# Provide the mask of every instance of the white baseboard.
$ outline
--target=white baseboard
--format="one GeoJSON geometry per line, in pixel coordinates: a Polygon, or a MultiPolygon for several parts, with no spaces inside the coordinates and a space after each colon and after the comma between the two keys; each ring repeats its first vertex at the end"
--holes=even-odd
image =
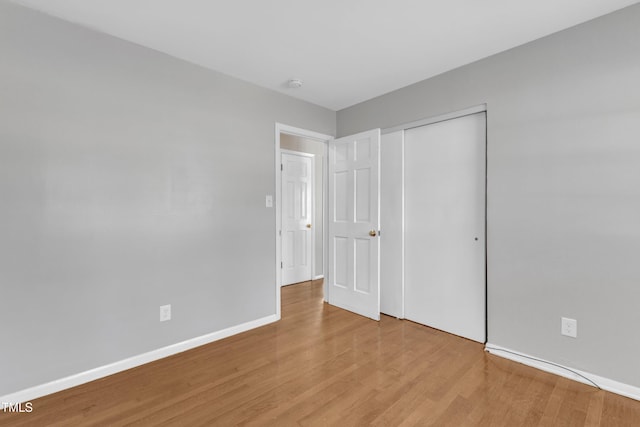
{"type": "Polygon", "coordinates": [[[589,385],[594,386],[585,377],[592,381],[600,388],[635,400],[640,400],[640,387],[633,386],[610,379],[576,369],[560,365],[553,362],[548,362],[536,357],[531,360],[532,356],[493,344],[487,343],[484,349],[489,353],[511,360],[548,372],[589,385]]]}
{"type": "Polygon", "coordinates": [[[315,280],[324,279],[324,275],[320,274],[322,275],[318,275],[312,278],[314,279],[311,280],[315,280]]]}
{"type": "Polygon", "coordinates": [[[237,334],[272,323],[278,320],[276,314],[248,322],[174,344],[103,366],[46,383],[0,397],[0,402],[22,403],[98,379],[160,359],[179,353],[237,334]]]}

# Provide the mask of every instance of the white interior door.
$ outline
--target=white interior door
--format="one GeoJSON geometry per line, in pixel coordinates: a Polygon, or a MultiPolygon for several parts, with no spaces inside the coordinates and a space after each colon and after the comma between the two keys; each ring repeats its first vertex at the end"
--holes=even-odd
{"type": "Polygon", "coordinates": [[[311,280],[312,276],[312,234],[313,190],[313,155],[302,153],[286,152],[281,153],[282,175],[282,204],[281,208],[282,216],[282,260],[283,268],[282,285],[286,285],[311,280]]]}
{"type": "Polygon", "coordinates": [[[376,129],[354,135],[329,141],[329,182],[328,261],[328,283],[329,303],[376,320],[380,318],[379,249],[379,164],[380,130],[376,129]]]}
{"type": "Polygon", "coordinates": [[[485,112],[407,130],[404,138],[405,187],[405,318],[480,342],[485,342],[485,175],[486,121],[485,112]]]}

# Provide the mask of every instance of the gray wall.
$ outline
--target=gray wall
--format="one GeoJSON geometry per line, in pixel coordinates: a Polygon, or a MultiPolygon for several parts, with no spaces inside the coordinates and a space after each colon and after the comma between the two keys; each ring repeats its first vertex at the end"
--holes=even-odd
{"type": "Polygon", "coordinates": [[[376,127],[385,128],[487,102],[488,108],[488,281],[489,342],[640,387],[640,342],[637,330],[640,323],[640,37],[640,4],[598,19],[338,112],[338,132],[340,136],[376,127]],[[560,316],[578,319],[578,339],[560,336],[560,316]]]}
{"type": "Polygon", "coordinates": [[[0,7],[0,320],[2,327],[0,396],[248,321],[275,314],[275,209],[265,208],[265,194],[275,194],[274,157],[274,129],[275,121],[328,134],[335,134],[335,113],[169,57],[2,1],[0,7]],[[159,323],[159,305],[172,303],[173,321],[159,323]]]}
{"type": "Polygon", "coordinates": [[[314,277],[323,275],[323,255],[324,251],[323,242],[323,179],[323,163],[325,148],[325,143],[309,139],[294,135],[285,134],[281,134],[280,145],[281,148],[305,153],[314,154],[315,180],[315,187],[314,191],[315,203],[315,223],[314,227],[315,231],[315,252],[314,269],[312,273],[314,277]]]}

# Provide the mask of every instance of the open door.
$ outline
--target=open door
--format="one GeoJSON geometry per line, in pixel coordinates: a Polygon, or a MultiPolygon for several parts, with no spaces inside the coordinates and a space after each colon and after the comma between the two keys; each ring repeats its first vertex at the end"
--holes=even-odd
{"type": "Polygon", "coordinates": [[[354,135],[329,141],[328,163],[329,167],[328,206],[329,210],[328,227],[328,303],[376,320],[380,319],[379,249],[379,166],[380,128],[354,135]]]}

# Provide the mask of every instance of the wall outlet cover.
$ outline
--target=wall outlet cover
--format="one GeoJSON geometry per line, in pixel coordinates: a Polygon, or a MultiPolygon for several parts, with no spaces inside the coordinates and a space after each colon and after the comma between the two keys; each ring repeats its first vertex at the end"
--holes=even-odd
{"type": "Polygon", "coordinates": [[[561,319],[561,334],[568,337],[577,338],[577,320],[563,317],[561,319]]]}
{"type": "Polygon", "coordinates": [[[160,320],[161,322],[171,320],[171,304],[167,305],[160,306],[160,320]]]}

